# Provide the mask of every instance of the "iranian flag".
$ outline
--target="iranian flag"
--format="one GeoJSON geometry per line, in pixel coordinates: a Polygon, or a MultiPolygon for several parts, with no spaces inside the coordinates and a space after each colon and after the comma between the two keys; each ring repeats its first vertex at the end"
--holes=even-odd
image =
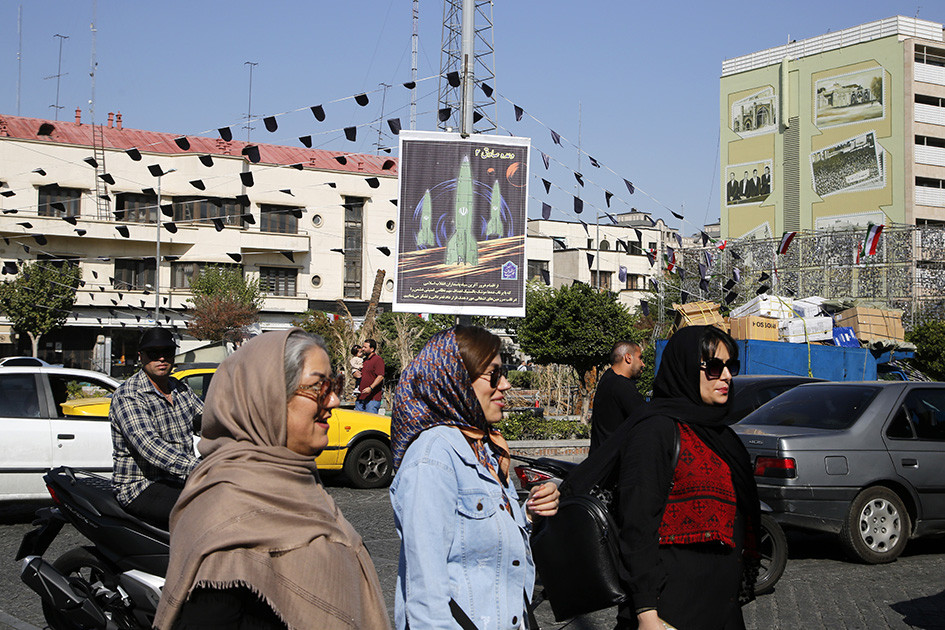
{"type": "Polygon", "coordinates": [[[781,241],[778,251],[778,255],[782,255],[786,253],[791,243],[797,234],[796,230],[789,232],[784,232],[781,241]]]}
{"type": "Polygon", "coordinates": [[[722,240],[721,242],[717,242],[716,246],[720,251],[724,251],[725,248],[727,244],[727,240],[722,240]]]}
{"type": "Polygon", "coordinates": [[[870,223],[868,227],[867,235],[863,243],[862,254],[871,256],[876,254],[877,245],[884,226],[885,225],[875,225],[870,223]]]}

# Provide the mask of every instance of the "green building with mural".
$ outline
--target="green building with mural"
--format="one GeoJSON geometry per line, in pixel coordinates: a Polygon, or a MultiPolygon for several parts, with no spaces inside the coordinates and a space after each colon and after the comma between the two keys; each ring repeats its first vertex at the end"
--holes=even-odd
{"type": "Polygon", "coordinates": [[[776,238],[786,231],[807,232],[865,227],[869,222],[886,226],[945,225],[945,41],[942,24],[898,16],[723,61],[720,85],[721,234],[723,238],[776,238]]]}

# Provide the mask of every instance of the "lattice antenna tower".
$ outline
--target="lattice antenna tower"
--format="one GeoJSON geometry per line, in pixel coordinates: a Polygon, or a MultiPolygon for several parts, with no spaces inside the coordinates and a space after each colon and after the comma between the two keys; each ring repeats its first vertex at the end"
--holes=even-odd
{"type": "MultiPolygon", "coordinates": [[[[493,30],[493,0],[471,0],[475,13],[475,33],[473,70],[475,83],[474,93],[474,133],[486,133],[496,130],[498,121],[495,95],[487,97],[480,87],[483,82],[495,89],[494,35],[493,30]]],[[[462,78],[462,14],[463,0],[444,0],[441,59],[438,92],[438,108],[451,108],[451,115],[446,121],[438,121],[438,129],[443,130],[450,128],[454,131],[460,131],[462,127],[460,114],[463,96],[461,83],[456,87],[450,85],[447,79],[449,72],[457,72],[462,78]]]]}

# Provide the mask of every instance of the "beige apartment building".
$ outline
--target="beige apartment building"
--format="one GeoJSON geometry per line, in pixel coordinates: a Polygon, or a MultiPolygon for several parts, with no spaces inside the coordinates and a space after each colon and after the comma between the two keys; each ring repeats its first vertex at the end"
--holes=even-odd
{"type": "MultiPolygon", "coordinates": [[[[306,309],[333,311],[341,298],[356,316],[364,313],[379,271],[385,271],[380,303],[390,302],[393,294],[393,265],[397,223],[397,163],[389,157],[335,152],[201,136],[188,137],[123,127],[120,113],[97,127],[81,122],[78,110],[74,123],[4,115],[0,117],[0,257],[8,274],[21,262],[43,258],[74,261],[80,266],[84,285],[78,290],[77,304],[64,329],[44,337],[39,354],[49,361],[119,373],[134,361],[139,327],[154,325],[155,311],[160,324],[184,329],[190,279],[205,265],[234,265],[258,281],[266,297],[260,319],[262,330],[286,327],[306,309]]],[[[29,349],[25,341],[14,348],[8,321],[0,321],[0,342],[6,356],[29,349]]],[[[183,350],[199,343],[184,339],[183,350]]]]}
{"type": "Polygon", "coordinates": [[[650,288],[647,279],[660,277],[664,265],[662,258],[667,246],[677,249],[676,230],[666,226],[662,219],[653,221],[649,213],[634,211],[614,215],[617,224],[608,221],[599,225],[541,219],[529,220],[527,226],[528,279],[539,279],[554,287],[566,286],[578,281],[617,293],[620,301],[634,309],[650,288]],[[655,263],[651,265],[647,252],[654,257],[655,263]]]}

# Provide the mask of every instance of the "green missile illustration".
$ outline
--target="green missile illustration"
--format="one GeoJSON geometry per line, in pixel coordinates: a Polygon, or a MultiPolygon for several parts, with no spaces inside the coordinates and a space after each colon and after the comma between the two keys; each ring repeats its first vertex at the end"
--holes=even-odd
{"type": "Polygon", "coordinates": [[[416,242],[418,247],[426,248],[435,246],[435,238],[432,226],[432,198],[428,189],[424,195],[421,208],[421,212],[420,229],[416,237],[416,242]]]}
{"type": "Polygon", "coordinates": [[[490,204],[490,216],[487,224],[486,231],[487,237],[501,238],[503,233],[503,222],[501,216],[501,194],[498,180],[496,180],[492,189],[490,204]]]}
{"type": "Polygon", "coordinates": [[[478,264],[478,243],[473,233],[473,187],[470,164],[468,156],[464,156],[460,166],[457,181],[454,214],[455,231],[447,243],[445,257],[445,263],[454,265],[465,264],[474,266],[478,264]]]}

